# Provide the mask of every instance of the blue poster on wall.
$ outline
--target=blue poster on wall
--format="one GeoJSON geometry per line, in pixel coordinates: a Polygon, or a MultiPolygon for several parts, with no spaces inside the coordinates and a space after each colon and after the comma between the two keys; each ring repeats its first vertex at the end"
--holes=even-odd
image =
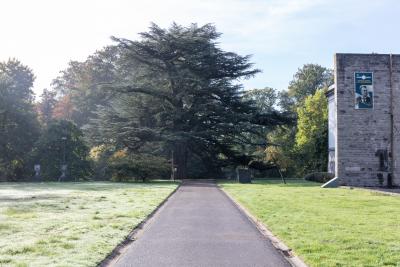
{"type": "Polygon", "coordinates": [[[373,98],[374,94],[373,87],[373,73],[371,72],[355,72],[355,109],[372,109],[373,107],[373,98]]]}

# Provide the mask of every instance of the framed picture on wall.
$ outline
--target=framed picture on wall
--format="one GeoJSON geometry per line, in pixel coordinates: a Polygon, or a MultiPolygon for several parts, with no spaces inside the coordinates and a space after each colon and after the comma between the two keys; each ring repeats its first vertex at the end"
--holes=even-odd
{"type": "Polygon", "coordinates": [[[374,97],[373,82],[373,73],[371,72],[355,72],[354,76],[355,84],[354,90],[355,100],[355,109],[372,109],[374,105],[373,101],[374,97]]]}

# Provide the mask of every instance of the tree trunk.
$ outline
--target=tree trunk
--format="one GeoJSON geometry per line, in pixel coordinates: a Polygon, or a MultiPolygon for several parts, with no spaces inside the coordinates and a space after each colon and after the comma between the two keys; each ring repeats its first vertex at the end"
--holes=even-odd
{"type": "Polygon", "coordinates": [[[174,178],[180,180],[189,178],[187,176],[187,146],[186,142],[177,142],[175,145],[173,153],[173,161],[175,170],[173,170],[174,178]]]}

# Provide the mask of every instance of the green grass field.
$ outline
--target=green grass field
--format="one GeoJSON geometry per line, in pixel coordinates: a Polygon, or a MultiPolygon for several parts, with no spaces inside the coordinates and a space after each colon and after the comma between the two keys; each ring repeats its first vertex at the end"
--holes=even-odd
{"type": "Polygon", "coordinates": [[[136,225],[150,213],[176,188],[176,184],[159,182],[146,184],[124,183],[45,183],[39,184],[25,183],[21,184],[11,183],[0,184],[0,266],[94,266],[110,253],[117,244],[123,240],[132,229],[136,225]]]}
{"type": "Polygon", "coordinates": [[[240,184],[225,182],[220,182],[221,187],[246,207],[254,215],[266,224],[268,228],[291,248],[310,266],[400,266],[400,197],[394,196],[389,196],[365,190],[337,189],[322,189],[319,184],[300,181],[291,181],[286,185],[281,184],[280,181],[257,181],[253,184],[240,184]]]}

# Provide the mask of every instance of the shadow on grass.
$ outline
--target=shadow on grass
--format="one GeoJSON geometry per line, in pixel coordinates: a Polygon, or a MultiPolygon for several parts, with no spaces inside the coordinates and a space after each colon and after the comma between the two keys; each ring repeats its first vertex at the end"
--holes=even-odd
{"type": "Polygon", "coordinates": [[[155,185],[167,185],[178,184],[178,181],[162,180],[152,180],[144,183],[142,182],[110,182],[98,181],[76,182],[39,182],[10,182],[0,183],[0,199],[1,197],[1,190],[29,191],[33,193],[45,190],[58,191],[66,190],[81,191],[103,191],[113,189],[123,189],[129,187],[153,187],[153,189],[155,185]]]}

